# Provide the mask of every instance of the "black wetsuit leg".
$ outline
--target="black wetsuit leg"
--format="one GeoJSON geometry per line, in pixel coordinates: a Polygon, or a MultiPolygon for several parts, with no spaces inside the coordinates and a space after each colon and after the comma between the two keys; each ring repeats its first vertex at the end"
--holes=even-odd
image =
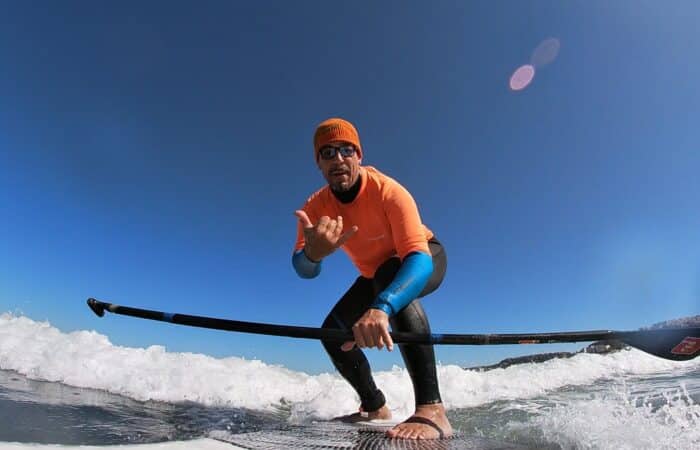
{"type": "MultiPolygon", "coordinates": [[[[378,294],[392,282],[401,265],[399,258],[395,257],[388,260],[379,267],[373,279],[359,277],[328,315],[323,324],[323,328],[337,328],[349,331],[354,324],[368,309],[378,294]]],[[[360,397],[364,411],[375,411],[385,404],[384,394],[377,388],[372,376],[369,363],[361,350],[357,348],[344,353],[340,348],[341,343],[323,341],[324,346],[336,368],[353,387],[360,397]]],[[[429,404],[441,402],[437,379],[433,347],[429,345],[398,345],[404,360],[413,384],[417,404],[429,404]]],[[[416,299],[389,320],[393,330],[420,333],[430,333],[429,323],[419,300],[416,299]]],[[[444,277],[446,269],[446,255],[442,246],[436,239],[430,239],[429,244],[433,260],[433,273],[419,297],[423,297],[438,288],[444,277]]]]}
{"type": "MultiPolygon", "coordinates": [[[[441,399],[437,377],[434,350],[432,345],[420,345],[398,344],[409,375],[412,381],[417,405],[440,403],[441,399]]],[[[446,253],[438,240],[434,239],[429,242],[430,249],[433,259],[433,272],[427,284],[417,298],[390,319],[390,323],[393,331],[409,332],[429,335],[431,331],[428,319],[419,299],[429,294],[438,288],[445,275],[447,263],[446,253]]],[[[374,279],[375,296],[389,285],[393,280],[401,265],[399,258],[391,258],[377,270],[374,279]]]]}
{"type": "MultiPolygon", "coordinates": [[[[368,360],[360,349],[356,347],[346,352],[340,349],[342,342],[332,341],[321,341],[324,347],[338,371],[352,386],[358,394],[361,400],[361,406],[364,411],[376,411],[385,404],[385,398],[383,394],[377,387],[373,378],[368,360]]],[[[334,307],[324,321],[322,327],[339,329],[350,331],[355,322],[364,314],[374,300],[373,280],[359,276],[355,282],[334,307]]]]}

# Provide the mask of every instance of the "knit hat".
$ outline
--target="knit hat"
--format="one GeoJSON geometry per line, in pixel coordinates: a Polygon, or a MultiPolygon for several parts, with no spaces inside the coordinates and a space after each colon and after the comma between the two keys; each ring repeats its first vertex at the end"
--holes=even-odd
{"type": "Polygon", "coordinates": [[[358,133],[354,126],[349,122],[340,118],[331,118],[320,123],[316,129],[314,136],[314,159],[318,160],[318,151],[324,146],[330,143],[340,141],[345,141],[354,145],[357,149],[358,157],[362,159],[362,151],[358,133]]]}

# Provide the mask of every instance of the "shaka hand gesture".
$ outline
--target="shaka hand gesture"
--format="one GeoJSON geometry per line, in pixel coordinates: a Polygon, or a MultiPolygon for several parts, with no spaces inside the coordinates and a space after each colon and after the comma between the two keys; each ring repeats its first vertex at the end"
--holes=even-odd
{"type": "Polygon", "coordinates": [[[313,261],[317,262],[329,255],[342,245],[358,231],[358,227],[354,226],[343,234],[343,221],[342,216],[338,216],[336,220],[326,216],[321,217],[316,225],[312,224],[306,212],[302,210],[296,210],[295,215],[299,220],[302,226],[305,240],[305,244],[304,251],[307,257],[313,261]]]}

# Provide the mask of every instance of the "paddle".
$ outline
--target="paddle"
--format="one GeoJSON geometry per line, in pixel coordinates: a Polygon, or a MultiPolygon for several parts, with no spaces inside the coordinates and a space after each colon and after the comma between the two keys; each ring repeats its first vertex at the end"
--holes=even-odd
{"type": "MultiPolygon", "coordinates": [[[[677,328],[630,331],[614,331],[606,330],[571,332],[514,334],[418,334],[403,332],[391,332],[394,343],[458,345],[540,344],[580,342],[615,339],[646,352],[665,359],[680,361],[693,359],[700,354],[700,327],[692,328],[677,328]]],[[[335,329],[328,329],[238,321],[156,311],[116,305],[91,298],[86,302],[96,315],[103,317],[105,311],[117,314],[196,327],[268,335],[344,342],[354,339],[351,332],[335,329]]]]}

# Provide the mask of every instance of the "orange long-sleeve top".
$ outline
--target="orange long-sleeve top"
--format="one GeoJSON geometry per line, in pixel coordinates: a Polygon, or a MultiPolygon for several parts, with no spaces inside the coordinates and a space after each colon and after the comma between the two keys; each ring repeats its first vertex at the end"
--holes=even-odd
{"type": "MultiPolygon", "coordinates": [[[[371,166],[361,166],[361,188],[352,202],[345,204],[338,200],[327,185],[320,189],[310,196],[302,208],[314,225],[323,216],[329,216],[332,220],[339,216],[343,217],[344,232],[357,225],[358,231],[342,247],[363,277],[372,278],[378,267],[393,255],[402,259],[409,254],[416,251],[430,254],[428,240],[433,237],[432,231],[422,223],[415,201],[408,191],[395,180],[371,166]]],[[[297,236],[295,251],[302,249],[306,243],[300,222],[297,226],[297,236]]]]}

